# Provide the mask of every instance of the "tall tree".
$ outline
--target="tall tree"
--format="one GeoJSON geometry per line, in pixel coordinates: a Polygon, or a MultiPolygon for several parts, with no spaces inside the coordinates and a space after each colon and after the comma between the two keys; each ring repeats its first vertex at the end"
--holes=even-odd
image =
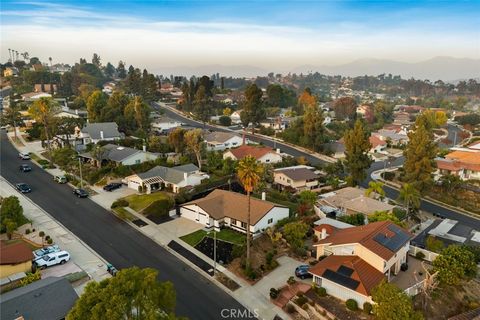
{"type": "Polygon", "coordinates": [[[128,129],[133,131],[140,130],[144,134],[149,131],[150,117],[149,119],[150,112],[150,108],[147,104],[143,102],[143,99],[139,96],[132,98],[125,108],[124,112],[125,120],[127,124],[128,129]]]}
{"type": "Polygon", "coordinates": [[[408,218],[411,214],[411,213],[416,211],[420,206],[421,199],[421,195],[417,188],[412,184],[406,183],[404,183],[401,188],[399,194],[399,199],[406,207],[407,212],[407,216],[408,218]]]}
{"type": "Polygon", "coordinates": [[[242,121],[244,125],[248,120],[248,123],[252,123],[252,134],[254,134],[254,128],[266,115],[264,105],[262,99],[263,94],[262,89],[258,88],[256,84],[251,84],[246,88],[245,93],[245,100],[243,104],[243,108],[242,113],[243,120],[242,121]]]}
{"type": "Polygon", "coordinates": [[[28,110],[29,113],[35,121],[43,124],[45,132],[45,136],[47,141],[47,149],[51,159],[51,146],[50,142],[53,134],[53,130],[54,116],[60,111],[60,107],[58,103],[53,99],[49,97],[42,97],[32,103],[28,110]]]}
{"type": "Polygon", "coordinates": [[[196,92],[194,102],[194,111],[195,115],[205,124],[209,120],[212,113],[211,106],[211,100],[209,96],[208,97],[207,89],[202,85],[201,84],[196,92]]]}
{"type": "Polygon", "coordinates": [[[203,133],[201,129],[193,129],[195,130],[190,130],[185,133],[184,136],[185,144],[188,150],[194,154],[197,160],[199,169],[201,170],[202,166],[202,161],[201,157],[203,148],[204,148],[204,144],[203,133]]]}
{"type": "Polygon", "coordinates": [[[310,89],[311,88],[306,88],[299,97],[298,100],[297,107],[295,111],[300,115],[303,114],[308,106],[317,106],[317,101],[315,97],[312,93],[310,89]]]}
{"type": "Polygon", "coordinates": [[[323,141],[324,128],[323,127],[323,118],[321,110],[317,107],[316,103],[305,106],[305,113],[303,117],[304,129],[304,137],[306,146],[311,146],[313,151],[317,151],[320,146],[322,145],[323,141]]]}
{"type": "Polygon", "coordinates": [[[458,284],[462,279],[475,276],[477,272],[477,267],[475,261],[475,255],[465,246],[451,245],[444,249],[441,253],[433,262],[434,270],[439,272],[438,277],[440,283],[449,286],[458,284]]]}
{"type": "Polygon", "coordinates": [[[181,153],[184,151],[185,147],[185,141],[184,136],[186,131],[184,129],[177,127],[168,134],[167,139],[168,143],[175,148],[175,153],[181,153]]]}
{"type": "Polygon", "coordinates": [[[373,312],[376,319],[381,320],[418,320],[423,319],[422,314],[414,310],[412,301],[408,295],[396,286],[383,280],[381,283],[372,289],[372,299],[375,303],[373,306],[373,312]]]}
{"type": "Polygon", "coordinates": [[[77,301],[67,316],[67,320],[86,319],[96,320],[105,319],[142,319],[146,320],[151,319],[177,319],[175,315],[176,294],[172,282],[158,282],[157,278],[158,272],[151,268],[141,269],[137,267],[120,270],[115,277],[105,279],[100,282],[92,282],[87,285],[84,292],[77,301]]]}
{"type": "Polygon", "coordinates": [[[127,74],[126,73],[125,63],[123,61],[119,61],[117,68],[117,74],[120,79],[124,79],[125,78],[127,74]]]}
{"type": "Polygon", "coordinates": [[[371,148],[371,144],[369,140],[369,135],[366,131],[363,124],[359,119],[355,123],[354,128],[346,132],[344,137],[345,149],[345,166],[349,174],[350,184],[352,185],[356,185],[362,182],[366,177],[366,171],[372,163],[368,153],[371,148]]]}
{"type": "Polygon", "coordinates": [[[405,150],[404,151],[405,161],[403,166],[404,170],[404,174],[403,179],[405,182],[412,183],[421,191],[431,185],[433,179],[432,175],[435,170],[436,164],[434,159],[437,153],[437,147],[434,138],[433,132],[429,124],[427,117],[419,116],[415,123],[414,129],[408,133],[409,141],[405,150]]]}
{"type": "Polygon", "coordinates": [[[250,230],[251,203],[251,194],[255,189],[260,182],[264,169],[262,165],[258,163],[254,157],[248,155],[238,162],[237,170],[237,174],[238,178],[244,189],[247,193],[247,202],[248,200],[247,209],[247,249],[246,268],[249,269],[250,265],[250,243],[251,239],[250,230]]]}
{"type": "Polygon", "coordinates": [[[109,61],[106,66],[104,71],[106,76],[110,78],[112,78],[115,74],[115,68],[109,61]]]}
{"type": "Polygon", "coordinates": [[[12,104],[9,108],[5,109],[4,112],[0,114],[1,118],[1,121],[2,125],[9,125],[13,127],[14,129],[14,136],[16,142],[17,140],[17,132],[16,128],[18,124],[19,126],[22,120],[22,117],[20,113],[20,109],[19,107],[12,104]]]}
{"type": "Polygon", "coordinates": [[[28,220],[24,217],[23,213],[23,209],[20,203],[18,198],[15,196],[10,196],[3,199],[2,204],[0,208],[0,232],[5,232],[7,223],[9,220],[15,224],[14,230],[18,226],[25,224],[28,220]]]}
{"type": "Polygon", "coordinates": [[[101,60],[100,56],[96,53],[94,53],[92,59],[92,64],[96,65],[97,67],[101,67],[101,60]]]}
{"type": "Polygon", "coordinates": [[[337,99],[334,103],[333,108],[335,112],[335,115],[338,119],[343,120],[347,119],[352,120],[356,118],[356,112],[357,104],[355,100],[353,98],[349,97],[342,97],[344,98],[337,99]]]}
{"type": "Polygon", "coordinates": [[[86,102],[88,117],[89,121],[94,122],[103,122],[103,114],[108,100],[108,96],[100,90],[96,90],[89,96],[86,102]]]}

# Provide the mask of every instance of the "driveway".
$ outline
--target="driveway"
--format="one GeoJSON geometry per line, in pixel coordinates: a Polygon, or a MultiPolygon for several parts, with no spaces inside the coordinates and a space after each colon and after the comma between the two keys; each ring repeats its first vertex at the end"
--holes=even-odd
{"type": "MultiPolygon", "coordinates": [[[[305,263],[299,261],[294,259],[287,256],[283,256],[278,258],[279,266],[274,270],[264,277],[259,281],[253,287],[269,299],[270,289],[273,288],[279,288],[287,284],[287,281],[290,276],[294,276],[294,272],[296,267],[305,263]]],[[[310,284],[312,280],[308,278],[304,280],[294,277],[298,282],[302,282],[310,284]]]]}
{"type": "Polygon", "coordinates": [[[136,191],[127,187],[123,185],[121,188],[115,190],[110,192],[104,191],[102,187],[93,186],[92,189],[98,194],[91,196],[91,199],[103,207],[108,210],[110,209],[112,203],[120,198],[122,198],[137,193],[136,191]]]}
{"type": "Polygon", "coordinates": [[[41,270],[42,280],[43,278],[52,277],[62,277],[72,273],[74,273],[82,271],[82,269],[76,265],[73,261],[69,261],[63,265],[58,265],[47,268],[43,270],[41,270]]]}

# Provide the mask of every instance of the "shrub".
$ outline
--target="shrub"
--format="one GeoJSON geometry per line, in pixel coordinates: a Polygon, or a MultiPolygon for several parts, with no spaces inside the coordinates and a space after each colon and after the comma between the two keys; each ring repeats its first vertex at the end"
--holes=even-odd
{"type": "Polygon", "coordinates": [[[52,238],[48,235],[46,235],[45,238],[45,240],[49,241],[48,240],[52,238]]]}
{"type": "Polygon", "coordinates": [[[246,246],[234,245],[232,251],[232,258],[234,259],[240,257],[244,254],[246,250],[246,246]]]}
{"type": "Polygon", "coordinates": [[[308,301],[308,299],[302,295],[303,296],[299,296],[295,301],[295,303],[301,307],[307,303],[308,301]]]}
{"type": "Polygon", "coordinates": [[[363,305],[363,310],[366,314],[370,314],[371,313],[373,308],[372,306],[373,305],[368,302],[365,302],[363,305]]]}
{"type": "Polygon", "coordinates": [[[348,299],[346,302],[346,305],[348,309],[354,311],[358,310],[358,305],[356,301],[357,300],[352,299],[348,299]]]}
{"type": "Polygon", "coordinates": [[[125,199],[117,199],[119,200],[114,201],[111,206],[112,209],[119,207],[125,207],[129,206],[129,202],[125,199]]]}
{"type": "Polygon", "coordinates": [[[295,308],[292,304],[288,304],[286,307],[287,312],[291,314],[293,314],[295,312],[295,308]]]}
{"type": "Polygon", "coordinates": [[[40,237],[44,237],[45,235],[44,231],[40,231],[39,234],[40,237]]]}
{"type": "Polygon", "coordinates": [[[279,290],[275,288],[271,288],[270,291],[270,296],[272,299],[276,299],[278,296],[280,292],[279,290]]]}
{"type": "Polygon", "coordinates": [[[292,276],[290,276],[287,281],[287,284],[291,285],[296,283],[296,281],[294,277],[292,276]]]}
{"type": "Polygon", "coordinates": [[[316,286],[314,289],[314,291],[318,296],[323,297],[327,295],[327,292],[325,288],[324,287],[320,287],[316,286]]]}
{"type": "Polygon", "coordinates": [[[47,241],[47,244],[52,244],[53,242],[53,241],[50,237],[47,241]]]}
{"type": "Polygon", "coordinates": [[[393,172],[385,172],[380,175],[386,180],[390,181],[394,179],[395,175],[395,173],[393,172]]]}
{"type": "Polygon", "coordinates": [[[41,279],[41,273],[37,270],[35,273],[27,272],[27,276],[19,281],[21,286],[25,286],[41,279]]]}
{"type": "Polygon", "coordinates": [[[273,252],[271,252],[271,251],[267,253],[265,259],[266,259],[266,263],[269,267],[272,264],[273,258],[274,257],[273,252]]]}
{"type": "Polygon", "coordinates": [[[423,252],[419,251],[420,252],[417,252],[415,256],[417,259],[422,259],[422,261],[425,257],[425,254],[423,252]]]}
{"type": "Polygon", "coordinates": [[[26,229],[25,232],[25,234],[30,234],[31,232],[31,230],[30,229],[26,229]]]}
{"type": "Polygon", "coordinates": [[[226,115],[219,117],[219,124],[223,126],[230,126],[232,123],[231,118],[228,116],[224,116],[226,115]]]}

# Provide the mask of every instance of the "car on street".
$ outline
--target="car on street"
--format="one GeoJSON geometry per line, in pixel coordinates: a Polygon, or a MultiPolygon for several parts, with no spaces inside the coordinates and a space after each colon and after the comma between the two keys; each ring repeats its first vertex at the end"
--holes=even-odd
{"type": "Polygon", "coordinates": [[[60,184],[63,184],[68,182],[67,178],[66,177],[62,175],[57,175],[59,176],[54,176],[54,181],[60,184]]]}
{"type": "Polygon", "coordinates": [[[21,172],[30,172],[32,169],[29,165],[25,164],[21,164],[19,168],[21,172]]]}
{"type": "Polygon", "coordinates": [[[31,158],[29,154],[29,153],[24,152],[20,152],[19,154],[19,158],[23,160],[30,160],[31,158]]]}
{"type": "Polygon", "coordinates": [[[103,190],[108,191],[110,192],[114,190],[122,187],[122,184],[120,183],[110,183],[106,185],[103,188],[103,190]]]}
{"type": "Polygon", "coordinates": [[[308,278],[313,276],[311,275],[313,274],[309,273],[310,266],[308,265],[299,265],[295,270],[295,275],[299,278],[303,279],[308,278]]]}
{"type": "Polygon", "coordinates": [[[16,189],[22,193],[30,193],[32,191],[29,185],[25,183],[17,183],[16,185],[16,189]]]}
{"type": "Polygon", "coordinates": [[[75,195],[80,198],[85,198],[89,196],[88,192],[86,190],[79,188],[77,188],[73,190],[74,195],[75,195]]]}
{"type": "Polygon", "coordinates": [[[55,252],[47,254],[33,261],[36,267],[42,269],[59,264],[63,264],[69,261],[70,259],[70,254],[66,251],[57,251],[59,252],[55,252]]]}
{"type": "Polygon", "coordinates": [[[35,257],[35,258],[39,258],[45,255],[52,253],[59,252],[60,250],[59,246],[57,245],[53,245],[41,249],[35,250],[33,253],[35,257]]]}

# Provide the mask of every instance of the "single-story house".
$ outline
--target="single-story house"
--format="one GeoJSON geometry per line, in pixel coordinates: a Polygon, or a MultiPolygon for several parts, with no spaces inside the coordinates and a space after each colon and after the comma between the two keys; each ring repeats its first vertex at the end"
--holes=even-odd
{"type": "Polygon", "coordinates": [[[236,110],[238,111],[234,111],[230,116],[231,119],[233,124],[236,124],[241,123],[241,119],[240,115],[242,110],[236,110]]]}
{"type": "Polygon", "coordinates": [[[344,215],[349,215],[359,213],[361,213],[367,216],[378,211],[383,211],[392,212],[395,207],[385,202],[381,201],[365,196],[365,190],[363,189],[351,187],[347,187],[321,195],[319,201],[319,206],[325,206],[335,208],[344,215]]]}
{"type": "MultiPolygon", "coordinates": [[[[248,211],[248,197],[242,194],[218,189],[216,189],[205,197],[200,199],[194,200],[184,204],[180,208],[180,212],[181,216],[204,225],[208,228],[214,228],[214,230],[219,231],[221,227],[228,227],[246,234],[248,211]]],[[[278,221],[289,216],[289,208],[263,200],[251,198],[250,227],[250,231],[252,235],[259,235],[268,227],[274,226],[278,221]]]]}
{"type": "Polygon", "coordinates": [[[386,142],[390,141],[391,145],[394,146],[403,145],[407,143],[408,143],[409,139],[407,133],[403,128],[398,128],[400,129],[381,129],[377,131],[372,133],[372,136],[375,136],[382,140],[386,142]]]}
{"type": "Polygon", "coordinates": [[[87,144],[91,143],[96,144],[100,141],[113,141],[118,140],[124,138],[124,134],[118,131],[118,125],[114,122],[104,122],[102,123],[86,123],[82,129],[77,127],[74,134],[75,138],[79,141],[78,145],[79,149],[84,149],[87,144]]]}
{"type": "Polygon", "coordinates": [[[480,179],[480,150],[472,148],[462,148],[445,155],[445,158],[435,158],[439,175],[451,174],[459,177],[463,180],[476,179],[480,179]]]}
{"type": "Polygon", "coordinates": [[[8,292],[3,294],[0,300],[0,318],[7,320],[33,319],[42,320],[58,320],[65,319],[79,297],[68,280],[62,277],[47,277],[47,278],[39,280],[27,285],[8,292]]]}
{"type": "Polygon", "coordinates": [[[387,146],[387,142],[383,140],[376,136],[373,135],[369,137],[369,141],[371,145],[371,149],[368,151],[372,154],[382,152],[386,147],[387,146]]]}
{"type": "Polygon", "coordinates": [[[366,302],[372,303],[370,291],[384,279],[390,281],[394,275],[399,273],[403,264],[407,263],[407,258],[410,240],[412,236],[409,232],[389,221],[381,221],[362,226],[339,228],[326,224],[317,225],[314,229],[319,241],[314,244],[317,258],[327,256],[310,269],[315,284],[326,289],[327,293],[344,301],[354,298],[360,307],[366,302]]]}
{"type": "Polygon", "coordinates": [[[26,93],[21,95],[23,100],[24,101],[28,102],[32,102],[40,99],[41,98],[49,98],[53,96],[49,93],[43,92],[29,92],[31,93],[26,93]]]}
{"type": "Polygon", "coordinates": [[[121,146],[113,144],[108,144],[101,147],[99,155],[96,156],[100,159],[96,159],[91,153],[84,153],[79,155],[84,158],[89,160],[94,161],[100,160],[100,165],[110,162],[112,162],[118,165],[130,165],[139,164],[144,162],[156,160],[160,155],[146,151],[144,146],[144,150],[140,150],[128,147],[121,146]]]}
{"type": "Polygon", "coordinates": [[[181,188],[188,187],[192,187],[200,184],[202,180],[209,178],[208,175],[200,171],[198,167],[192,164],[183,165],[174,167],[169,167],[157,166],[143,173],[140,173],[129,176],[124,179],[124,183],[126,183],[129,188],[136,190],[144,190],[148,194],[156,190],[160,190],[166,188],[171,188],[174,193],[178,193],[181,188]]]}
{"type": "MultiPolygon", "coordinates": [[[[238,147],[238,146],[242,145],[243,141],[242,137],[234,133],[226,132],[215,131],[204,134],[204,138],[207,148],[207,150],[212,151],[222,151],[226,149],[238,147]]],[[[248,143],[247,139],[245,143],[248,143]]]]}
{"type": "Polygon", "coordinates": [[[11,244],[8,244],[1,240],[0,245],[0,278],[4,278],[17,273],[24,272],[31,272],[32,268],[32,264],[33,254],[31,249],[23,242],[19,242],[11,244]]]}
{"type": "Polygon", "coordinates": [[[309,190],[316,188],[319,184],[320,175],[315,172],[315,168],[303,165],[295,166],[277,169],[274,170],[274,183],[278,185],[282,188],[290,188],[296,190],[296,191],[309,190]]]}
{"type": "Polygon", "coordinates": [[[13,75],[18,75],[18,69],[15,67],[7,67],[3,72],[3,76],[6,77],[15,76],[13,75]]]}
{"type": "Polygon", "coordinates": [[[152,130],[162,134],[166,133],[170,130],[182,126],[182,122],[177,121],[166,117],[165,116],[161,116],[161,117],[154,120],[151,124],[151,126],[152,130]]]}
{"type": "Polygon", "coordinates": [[[244,158],[249,155],[255,158],[258,162],[265,163],[277,163],[282,161],[282,157],[279,152],[279,150],[275,151],[272,149],[267,147],[246,145],[239,146],[240,147],[226,151],[223,155],[223,159],[230,158],[234,160],[240,160],[244,158]]]}

